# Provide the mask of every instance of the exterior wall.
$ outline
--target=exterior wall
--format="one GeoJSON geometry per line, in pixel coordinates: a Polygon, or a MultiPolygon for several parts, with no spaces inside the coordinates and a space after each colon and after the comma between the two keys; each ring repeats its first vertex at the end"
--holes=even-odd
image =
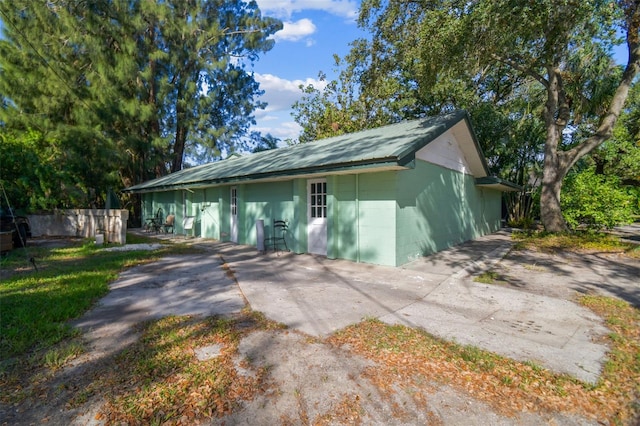
{"type": "Polygon", "coordinates": [[[295,179],[292,183],[292,199],[293,219],[289,227],[289,234],[293,242],[289,248],[296,253],[307,253],[308,241],[307,227],[308,223],[307,210],[307,179],[295,179]]]}
{"type": "Polygon", "coordinates": [[[142,221],[143,225],[147,219],[155,217],[159,209],[162,209],[163,220],[165,220],[168,215],[172,214],[176,215],[174,227],[174,232],[178,234],[183,233],[182,226],[183,210],[182,191],[167,191],[165,192],[145,193],[142,197],[142,210],[143,214],[142,221]]]}
{"type": "Polygon", "coordinates": [[[395,266],[396,226],[396,203],[395,198],[397,172],[384,172],[380,173],[363,174],[358,176],[358,207],[359,261],[367,263],[395,266]]]}
{"type": "Polygon", "coordinates": [[[334,177],[331,182],[328,182],[328,191],[332,196],[332,205],[328,210],[331,221],[328,230],[328,257],[333,258],[341,258],[354,261],[359,261],[359,252],[358,225],[357,207],[359,203],[357,198],[356,187],[357,175],[342,175],[334,177]]]}
{"type": "MultiPolygon", "coordinates": [[[[327,257],[383,265],[398,266],[420,257],[497,230],[500,226],[501,192],[477,187],[472,176],[420,160],[416,160],[414,169],[354,175],[327,176],[327,257]]],[[[264,220],[265,237],[272,237],[272,223],[274,219],[286,220],[289,225],[287,244],[294,253],[307,253],[307,178],[286,181],[232,185],[237,188],[238,206],[238,244],[256,245],[256,219],[264,220]]],[[[196,217],[192,235],[201,237],[230,241],[230,191],[231,185],[203,189],[145,194],[143,198],[144,219],[154,216],[158,208],[162,208],[165,215],[176,214],[176,233],[183,234],[182,221],[185,214],[196,217]]]]}
{"type": "MultiPolygon", "coordinates": [[[[297,226],[294,220],[293,181],[278,182],[264,183],[240,185],[243,194],[239,203],[239,213],[240,221],[238,241],[241,244],[256,245],[256,221],[260,219],[264,221],[264,237],[273,237],[273,220],[285,220],[292,230],[297,226]]],[[[295,233],[290,233],[287,237],[287,243],[291,248],[299,246],[295,233]]]]}
{"type": "Polygon", "coordinates": [[[500,228],[501,203],[501,192],[478,187],[476,187],[474,177],[416,159],[415,169],[398,173],[397,224],[397,244],[396,265],[401,265],[422,256],[436,252],[460,243],[495,231],[500,228]]]}
{"type": "Polygon", "coordinates": [[[196,222],[199,226],[196,227],[197,235],[207,238],[220,239],[220,234],[221,226],[220,219],[221,215],[219,199],[220,197],[220,187],[208,188],[197,190],[194,202],[194,206],[197,217],[196,222]]]}
{"type": "Polygon", "coordinates": [[[334,201],[331,211],[333,218],[328,244],[333,248],[333,253],[328,253],[329,257],[341,258],[361,262],[385,265],[396,265],[395,252],[396,228],[395,229],[396,209],[395,196],[397,172],[383,172],[355,175],[336,176],[335,181],[335,186],[328,185],[328,189],[331,193],[334,201]]]}

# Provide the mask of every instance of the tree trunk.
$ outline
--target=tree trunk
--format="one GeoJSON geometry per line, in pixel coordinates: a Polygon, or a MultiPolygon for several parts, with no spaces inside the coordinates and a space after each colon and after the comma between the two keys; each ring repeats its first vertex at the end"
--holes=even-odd
{"type": "Polygon", "coordinates": [[[546,129],[546,135],[543,172],[540,205],[541,221],[546,230],[550,232],[565,232],[568,228],[562,213],[560,201],[563,180],[568,170],[562,156],[557,150],[562,138],[562,133],[568,121],[569,115],[560,71],[555,67],[548,67],[547,72],[548,77],[547,84],[547,100],[545,104],[544,116],[546,129]]]}
{"type": "Polygon", "coordinates": [[[562,185],[566,172],[562,173],[562,169],[548,164],[554,161],[545,157],[545,163],[543,172],[542,187],[540,205],[541,220],[546,230],[550,232],[564,232],[568,230],[567,225],[562,213],[560,201],[562,185]]]}
{"type": "Polygon", "coordinates": [[[173,155],[171,167],[171,173],[173,173],[181,170],[183,165],[184,152],[186,143],[187,130],[182,124],[178,124],[175,137],[173,149],[173,155]]]}
{"type": "Polygon", "coordinates": [[[545,144],[545,152],[541,190],[540,208],[541,220],[547,232],[566,232],[568,227],[562,213],[561,204],[561,192],[564,179],[572,164],[565,152],[558,152],[557,148],[561,138],[563,126],[558,126],[555,121],[548,123],[547,134],[547,140],[545,144]]]}

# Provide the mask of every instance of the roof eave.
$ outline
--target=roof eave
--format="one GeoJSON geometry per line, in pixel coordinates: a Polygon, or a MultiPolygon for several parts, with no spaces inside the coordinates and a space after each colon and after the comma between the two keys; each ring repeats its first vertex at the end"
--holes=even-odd
{"type": "Polygon", "coordinates": [[[516,192],[524,190],[521,186],[506,180],[493,176],[485,176],[487,177],[476,178],[475,181],[476,185],[481,187],[485,187],[502,191],[503,192],[516,192]]]}
{"type": "Polygon", "coordinates": [[[296,178],[309,175],[355,174],[384,170],[401,170],[414,167],[413,158],[410,156],[402,158],[384,158],[366,161],[367,162],[346,163],[327,166],[321,166],[254,174],[242,176],[236,176],[224,178],[186,182],[164,185],[152,186],[141,188],[132,187],[124,189],[122,192],[133,193],[144,193],[157,192],[215,186],[227,184],[262,181],[279,180],[289,178],[296,178]]]}

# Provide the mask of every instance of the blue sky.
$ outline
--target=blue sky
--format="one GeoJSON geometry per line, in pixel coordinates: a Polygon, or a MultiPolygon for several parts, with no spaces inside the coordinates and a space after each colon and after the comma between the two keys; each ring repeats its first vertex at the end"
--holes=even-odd
{"type": "Polygon", "coordinates": [[[289,138],[295,139],[299,136],[301,129],[295,122],[291,114],[291,105],[303,95],[298,86],[312,84],[319,88],[325,87],[318,79],[318,74],[321,70],[330,78],[335,77],[333,55],[337,54],[342,57],[348,53],[350,42],[365,35],[357,27],[355,22],[361,0],[256,0],[263,15],[278,18],[283,22],[283,29],[274,35],[276,43],[272,50],[261,56],[253,67],[256,79],[265,93],[260,99],[269,103],[265,110],[258,110],[255,115],[257,124],[252,129],[264,134],[268,133],[282,140],[289,138]]]}

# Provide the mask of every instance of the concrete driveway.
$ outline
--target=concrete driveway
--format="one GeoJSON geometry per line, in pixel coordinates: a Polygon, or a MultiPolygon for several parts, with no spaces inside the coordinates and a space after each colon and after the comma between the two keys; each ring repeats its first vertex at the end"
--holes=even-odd
{"type": "Polygon", "coordinates": [[[260,254],[255,247],[193,239],[189,241],[206,250],[203,254],[168,257],[157,263],[135,267],[126,271],[112,284],[110,293],[89,313],[74,324],[84,330],[93,350],[108,356],[137,338],[132,325],[141,321],[172,314],[230,314],[240,311],[248,302],[252,309],[264,313],[268,318],[310,335],[322,337],[366,318],[378,318],[387,323],[419,327],[437,336],[463,344],[474,345],[518,360],[534,362],[556,371],[566,373],[588,382],[597,381],[608,350],[602,338],[609,332],[599,317],[574,302],[576,294],[595,291],[611,295],[636,297],[640,289],[638,261],[622,262],[604,258],[596,265],[592,259],[571,260],[561,257],[517,252],[505,257],[512,245],[509,233],[502,231],[418,260],[401,268],[385,267],[283,252],[260,254]],[[492,268],[508,276],[509,286],[481,284],[473,281],[472,274],[492,268]],[[227,274],[223,267],[224,263],[234,274],[227,274]]]}
{"type": "Polygon", "coordinates": [[[97,358],[110,356],[117,353],[138,339],[137,330],[134,326],[138,323],[171,315],[229,315],[241,311],[246,303],[238,286],[226,273],[222,267],[222,261],[216,253],[208,252],[203,254],[177,255],[165,257],[159,261],[130,268],[121,273],[118,279],[110,284],[110,291],[94,308],[71,324],[84,331],[84,337],[91,348],[92,356],[97,358]]]}
{"type": "MultiPolygon", "coordinates": [[[[555,371],[569,374],[588,382],[596,382],[608,350],[602,338],[609,332],[599,317],[570,300],[502,286],[482,284],[473,281],[471,274],[496,266],[512,246],[508,232],[499,232],[419,260],[399,268],[369,265],[308,255],[297,255],[284,252],[260,254],[254,248],[217,242],[211,248],[218,252],[233,271],[243,294],[253,309],[264,313],[267,317],[314,336],[324,336],[363,319],[374,317],[391,324],[402,324],[422,328],[430,333],[459,343],[477,346],[522,361],[532,361],[555,371]]],[[[555,278],[552,286],[565,286],[577,280],[584,271],[576,267],[555,278]]],[[[531,271],[523,270],[518,278],[525,283],[531,271]]],[[[624,276],[633,275],[633,269],[624,276]]]]}

